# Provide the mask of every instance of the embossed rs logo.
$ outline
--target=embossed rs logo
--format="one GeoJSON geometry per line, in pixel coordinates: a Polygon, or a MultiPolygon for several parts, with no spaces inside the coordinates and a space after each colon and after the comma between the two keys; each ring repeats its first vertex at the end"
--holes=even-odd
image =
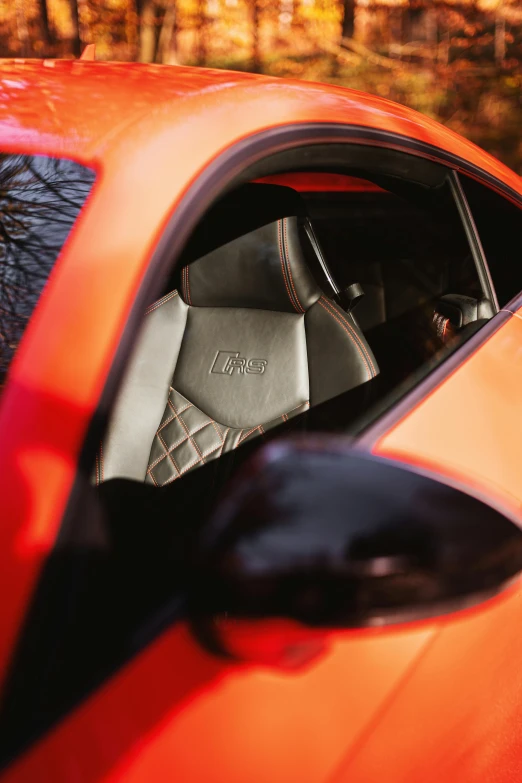
{"type": "Polygon", "coordinates": [[[228,374],[230,377],[235,371],[239,374],[263,374],[268,363],[265,359],[248,359],[240,357],[240,352],[218,351],[210,371],[216,374],[228,374]]]}

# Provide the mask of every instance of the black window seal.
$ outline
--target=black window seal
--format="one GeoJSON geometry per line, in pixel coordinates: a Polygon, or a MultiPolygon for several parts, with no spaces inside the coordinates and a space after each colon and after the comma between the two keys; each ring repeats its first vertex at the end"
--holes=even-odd
{"type": "MultiPolygon", "coordinates": [[[[161,288],[198,220],[214,200],[252,164],[268,155],[301,146],[332,142],[361,143],[406,152],[464,172],[522,207],[522,196],[500,180],[465,160],[433,145],[415,140],[403,135],[361,126],[321,123],[303,123],[286,125],[256,133],[234,144],[210,163],[188,189],[171,216],[155,249],[139,286],[109,370],[95,412],[91,418],[78,460],[78,469],[62,518],[56,542],[66,540],[83,501],[85,489],[100,439],[105,429],[108,413],[115,398],[141,324],[144,311],[161,288]]],[[[505,310],[499,313],[449,358],[359,437],[357,441],[361,446],[373,443],[418,401],[422,400],[513,315],[505,310]]],[[[38,736],[20,738],[17,746],[7,750],[0,766],[13,760],[52,726],[54,721],[39,730],[38,736]]],[[[46,587],[37,581],[32,599],[46,587]]],[[[17,650],[16,645],[11,660],[11,668],[16,668],[17,650]]],[[[17,645],[22,643],[28,626],[23,626],[17,645]]],[[[31,600],[26,617],[30,614],[31,600]]]]}
{"type": "Polygon", "coordinates": [[[514,297],[507,303],[503,309],[508,311],[514,314],[516,314],[518,310],[522,308],[522,293],[519,293],[514,297]]]}

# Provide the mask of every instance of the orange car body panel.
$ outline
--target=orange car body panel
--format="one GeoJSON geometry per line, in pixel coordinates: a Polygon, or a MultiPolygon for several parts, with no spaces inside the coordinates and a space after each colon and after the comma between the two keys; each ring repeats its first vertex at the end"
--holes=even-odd
{"type": "MultiPolygon", "coordinates": [[[[5,511],[0,533],[0,591],[4,597],[0,621],[0,678],[4,673],[41,565],[52,548],[76,473],[76,462],[139,284],[166,222],[191,183],[222,151],[263,130],[296,124],[329,123],[379,129],[425,143],[466,160],[522,195],[521,179],[483,151],[429,119],[388,101],[335,87],[206,70],[81,62],[5,63],[0,69],[0,151],[72,157],[99,172],[93,193],[59,259],[18,352],[0,406],[0,491],[5,511]]],[[[182,626],[164,635],[89,698],[7,770],[2,780],[21,783],[47,778],[55,783],[110,781],[150,782],[175,778],[190,781],[285,781],[374,780],[379,762],[387,781],[434,780],[436,767],[423,752],[448,759],[446,780],[483,781],[478,772],[492,759],[500,764],[495,780],[512,781],[522,715],[518,658],[521,636],[516,630],[521,594],[516,590],[456,621],[443,621],[369,635],[338,634],[321,660],[304,671],[287,675],[253,667],[230,667],[200,651],[182,626]],[[456,705],[450,719],[436,712],[456,705]],[[412,749],[399,732],[403,730],[418,746],[412,749]],[[506,731],[497,744],[489,732],[506,731]],[[494,692],[495,677],[501,678],[500,691],[494,692]]],[[[376,446],[377,450],[479,483],[513,504],[515,466],[520,464],[521,446],[507,413],[498,432],[491,409],[498,394],[514,403],[519,382],[514,367],[522,343],[520,319],[515,316],[462,368],[376,446]],[[486,415],[493,451],[463,439],[454,455],[435,430],[454,432],[449,424],[483,427],[486,415]],[[493,350],[497,375],[489,377],[475,407],[464,396],[438,402],[449,384],[477,382],[486,379],[493,350]],[[414,416],[430,441],[420,451],[414,416]],[[430,428],[428,405],[434,413],[430,428]]]]}

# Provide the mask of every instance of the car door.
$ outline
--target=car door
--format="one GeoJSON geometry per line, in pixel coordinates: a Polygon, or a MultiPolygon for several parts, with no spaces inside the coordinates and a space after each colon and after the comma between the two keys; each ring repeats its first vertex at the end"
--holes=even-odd
{"type": "MultiPolygon", "coordinates": [[[[502,308],[485,330],[463,348],[454,367],[447,366],[441,379],[434,378],[423,388],[419,388],[407,406],[399,406],[363,436],[364,445],[374,453],[429,470],[469,487],[473,493],[510,508],[520,517],[522,494],[518,467],[521,460],[519,398],[522,334],[521,301],[515,294],[520,285],[518,263],[522,241],[519,208],[489,188],[464,178],[464,186],[479,238],[484,247],[502,308]]],[[[520,584],[483,611],[469,613],[457,622],[437,622],[430,645],[384,714],[376,731],[368,734],[336,780],[374,779],[380,759],[385,757],[399,780],[482,780],[492,777],[505,782],[518,779],[522,773],[522,736],[519,729],[522,710],[522,680],[517,662],[522,643],[518,620],[521,595],[520,584]],[[414,718],[420,709],[424,718],[422,723],[414,718]]]]}
{"type": "MultiPolygon", "coordinates": [[[[415,675],[430,680],[445,712],[458,680],[456,673],[447,685],[445,701],[436,683],[441,666],[452,664],[457,643],[450,640],[446,654],[433,658],[442,625],[434,622],[373,635],[339,634],[326,657],[308,669],[295,673],[277,673],[250,666],[237,666],[211,656],[200,647],[183,623],[176,624],[151,642],[119,671],[108,673],[106,681],[95,685],[57,724],[49,725],[49,733],[7,769],[4,780],[23,781],[38,779],[38,770],[48,770],[52,780],[70,780],[73,774],[83,781],[106,780],[145,781],[162,780],[171,776],[188,780],[258,781],[298,779],[302,781],[371,779],[380,758],[388,758],[392,748],[397,765],[424,764],[423,772],[437,770],[437,754],[449,745],[449,733],[433,707],[422,722],[419,718],[427,694],[425,681],[420,688],[408,687],[415,675]],[[406,726],[408,718],[418,727],[416,754],[410,754],[409,743],[400,741],[397,728],[406,726]],[[398,703],[405,705],[399,723],[393,720],[393,710],[398,703]]],[[[515,404],[512,365],[519,349],[519,317],[508,310],[500,313],[433,377],[361,439],[361,445],[380,453],[426,463],[442,475],[451,474],[480,487],[489,465],[477,456],[476,440],[460,446],[448,461],[444,459],[442,431],[453,441],[455,431],[464,437],[467,427],[485,420],[486,444],[498,458],[494,481],[483,484],[504,501],[513,493],[514,475],[507,482],[501,468],[504,441],[496,440],[498,388],[515,404]],[[424,427],[434,451],[418,452],[416,427],[424,427]],[[478,381],[483,386],[476,408],[469,407],[469,393],[478,381]],[[441,424],[452,404],[454,413],[441,424]]],[[[471,615],[464,622],[475,623],[476,639],[489,638],[492,616],[515,599],[511,594],[482,612],[471,615]]],[[[489,761],[473,755],[472,739],[478,740],[479,732],[456,746],[457,763],[465,764],[467,750],[472,772],[489,761]]],[[[503,660],[493,651],[488,659],[491,698],[495,673],[503,660]]],[[[516,738],[511,731],[500,751],[510,754],[516,738]]],[[[476,683],[469,666],[468,688],[463,690],[462,705],[476,683]]],[[[516,645],[517,637],[508,637],[503,646],[504,654],[516,645]]],[[[496,726],[499,730],[517,715],[511,711],[496,726]]],[[[467,713],[452,725],[456,731],[467,713]]],[[[516,445],[508,452],[516,458],[516,445]]]]}
{"type": "MultiPolygon", "coordinates": [[[[439,621],[433,625],[433,637],[371,732],[367,734],[335,780],[374,780],[384,758],[398,780],[485,780],[492,776],[501,781],[518,780],[522,772],[522,735],[520,731],[522,711],[522,680],[518,660],[522,644],[519,616],[522,595],[520,584],[482,610],[468,613],[456,621],[439,621]]],[[[516,301],[497,316],[498,329],[478,346],[470,346],[469,355],[440,383],[408,410],[394,412],[386,423],[381,422],[365,440],[374,453],[398,459],[468,485],[471,491],[520,513],[522,497],[519,473],[520,457],[520,358],[522,351],[522,321],[516,301]]]]}

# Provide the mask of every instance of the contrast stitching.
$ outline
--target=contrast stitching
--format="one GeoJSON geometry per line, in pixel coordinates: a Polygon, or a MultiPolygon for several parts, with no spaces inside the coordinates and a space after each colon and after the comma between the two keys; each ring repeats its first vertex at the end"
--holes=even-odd
{"type": "MultiPolygon", "coordinates": [[[[171,446],[169,450],[173,450],[178,445],[182,445],[182,444],[188,437],[192,437],[199,432],[210,425],[213,422],[205,422],[204,424],[200,425],[197,429],[193,431],[188,433],[187,437],[182,438],[178,443],[172,446],[171,446]]],[[[179,419],[179,415],[178,413],[178,417],[179,419]]],[[[175,418],[177,417],[172,417],[175,418]]]]}
{"type": "MultiPolygon", "coordinates": [[[[240,436],[238,440],[237,445],[241,443],[252,434],[258,430],[261,435],[266,434],[264,428],[267,425],[259,424],[251,429],[243,435],[243,428],[240,432],[240,436]]],[[[305,402],[298,405],[286,413],[283,413],[281,417],[282,417],[283,421],[288,421],[288,415],[299,408],[305,406],[309,407],[309,401],[305,401],[305,402]]]]}
{"type": "Polygon", "coordinates": [[[373,376],[367,361],[358,343],[335,312],[332,312],[324,303],[322,296],[318,301],[323,308],[327,312],[339,323],[350,339],[356,348],[360,355],[365,365],[369,378],[370,380],[373,376]]]}
{"type": "Polygon", "coordinates": [[[172,414],[169,418],[162,423],[158,429],[157,434],[163,429],[176,418],[176,415],[172,414]]]}
{"type": "MultiPolygon", "coordinates": [[[[158,429],[158,433],[163,429],[170,423],[175,419],[176,419],[179,413],[183,413],[191,407],[192,407],[192,404],[189,404],[179,412],[174,411],[173,415],[172,415],[166,420],[162,423],[158,429]]],[[[167,402],[173,410],[173,406],[168,399],[167,402]]]]}
{"type": "Polygon", "coordinates": [[[180,472],[180,476],[184,475],[187,471],[193,467],[201,462],[203,462],[203,456],[201,455],[202,456],[198,457],[190,463],[180,472]]]}
{"type": "Polygon", "coordinates": [[[190,295],[189,274],[189,268],[187,265],[185,268],[184,266],[185,280],[185,293],[188,305],[192,305],[191,297],[190,295]]]}
{"type": "Polygon", "coordinates": [[[286,254],[286,266],[291,287],[294,294],[295,300],[300,310],[304,313],[305,311],[301,304],[297,295],[296,289],[294,285],[292,273],[291,269],[290,256],[288,248],[287,237],[287,220],[285,217],[282,222],[283,228],[283,241],[286,254]]]}
{"type": "MultiPolygon", "coordinates": [[[[258,429],[258,425],[247,432],[244,436],[242,434],[240,437],[238,441],[238,445],[247,437],[258,429]]],[[[243,432],[243,431],[244,430],[240,431],[243,432]]]]}
{"type": "MultiPolygon", "coordinates": [[[[168,457],[169,457],[173,460],[172,454],[177,447],[181,445],[189,439],[186,438],[170,447],[168,447],[166,443],[158,432],[158,436],[166,452],[156,459],[148,468],[152,470],[155,466],[168,457]]],[[[175,464],[177,468],[177,464],[175,463],[175,464]]]]}
{"type": "Polygon", "coordinates": [[[290,413],[304,406],[310,407],[310,405],[309,401],[306,401],[296,406],[292,409],[284,414],[288,416],[290,413]]]}
{"type": "Polygon", "coordinates": [[[370,356],[364,344],[357,333],[349,322],[342,314],[337,312],[332,305],[325,297],[321,297],[323,301],[328,308],[330,312],[339,316],[344,323],[346,324],[359,344],[365,355],[368,361],[374,376],[377,374],[374,366],[370,356]]]}
{"type": "Polygon", "coordinates": [[[282,222],[280,219],[278,222],[278,242],[280,259],[281,263],[282,273],[285,286],[289,299],[292,305],[297,312],[301,312],[297,306],[293,300],[291,294],[287,279],[285,268],[283,251],[282,244],[282,222]]]}
{"type": "Polygon", "coordinates": [[[186,269],[187,269],[186,275],[187,287],[187,293],[190,306],[192,303],[190,290],[189,275],[189,268],[187,265],[186,269]]]}
{"type": "MultiPolygon", "coordinates": [[[[205,453],[199,457],[197,457],[182,470],[180,472],[176,464],[175,466],[178,471],[178,475],[175,475],[164,482],[161,486],[164,486],[179,478],[187,472],[193,467],[203,461],[204,457],[208,456],[218,450],[220,447],[219,445],[210,451],[205,453]]],[[[152,473],[152,467],[147,471],[156,485],[158,485],[152,473]]]]}
{"type": "Polygon", "coordinates": [[[100,464],[101,478],[101,482],[105,481],[104,480],[104,473],[103,452],[103,445],[101,440],[100,442],[100,464]]]}
{"type": "Polygon", "coordinates": [[[253,428],[244,435],[244,436],[240,437],[238,441],[238,445],[250,435],[257,430],[259,430],[261,434],[263,433],[262,426],[263,425],[257,425],[257,426],[253,428]]]}
{"type": "Polygon", "coordinates": [[[160,462],[166,459],[169,455],[171,450],[168,450],[168,452],[163,454],[159,457],[152,463],[148,466],[147,472],[149,472],[153,470],[160,462]]]}
{"type": "MultiPolygon", "coordinates": [[[[158,458],[150,465],[150,469],[154,468],[158,463],[164,459],[177,448],[182,445],[186,442],[193,436],[202,430],[206,427],[210,426],[211,422],[207,422],[202,425],[196,430],[183,437],[174,444],[167,448],[167,454],[162,455],[158,458]]],[[[172,420],[176,417],[172,417],[171,421],[172,420]]]]}
{"type": "Polygon", "coordinates": [[[163,487],[171,483],[179,478],[179,476],[175,475],[174,475],[161,484],[162,488],[163,487]]]}
{"type": "Polygon", "coordinates": [[[95,461],[95,471],[96,483],[97,487],[100,483],[99,476],[99,465],[98,454],[96,454],[95,461]]]}
{"type": "MultiPolygon", "coordinates": [[[[177,409],[176,411],[177,415],[184,413],[187,410],[191,407],[193,407],[193,404],[189,402],[188,403],[185,407],[178,411],[177,409]]],[[[172,387],[170,387],[171,390],[175,392],[175,389],[172,387]]],[[[170,394],[168,399],[169,401],[170,399],[170,394]]]]}
{"type": "Polygon", "coordinates": [[[224,442],[224,438],[222,434],[219,430],[214,420],[210,420],[212,421],[210,422],[213,426],[223,446],[224,442]]]}
{"type": "Polygon", "coordinates": [[[174,290],[162,298],[151,305],[146,309],[145,314],[146,315],[150,313],[161,306],[168,301],[174,297],[178,295],[178,291],[174,290]]]}
{"type": "MultiPolygon", "coordinates": [[[[202,455],[200,450],[197,444],[191,437],[188,429],[186,426],[185,422],[184,422],[179,414],[177,414],[177,417],[182,426],[196,451],[198,455],[202,458],[202,455]]],[[[174,407],[175,406],[171,406],[174,408],[174,412],[177,413],[174,407]]],[[[170,402],[169,400],[169,404],[171,404],[170,402]]]]}
{"type": "Polygon", "coordinates": [[[219,456],[221,457],[223,450],[225,444],[226,438],[230,430],[230,427],[228,427],[225,432],[221,446],[221,448],[219,456]]]}
{"type": "MultiPolygon", "coordinates": [[[[216,422],[212,419],[199,426],[196,430],[190,431],[180,414],[194,406],[191,402],[178,411],[170,399],[167,401],[174,414],[158,429],[157,435],[165,452],[148,467],[147,472],[156,486],[160,486],[156,480],[152,472],[158,464],[169,458],[178,473],[160,485],[165,486],[183,475],[193,467],[205,461],[206,458],[219,451],[218,458],[222,455],[228,434],[231,428],[227,427],[223,435],[218,428],[216,422]],[[220,444],[212,447],[202,453],[197,443],[192,440],[193,436],[210,425],[212,425],[220,440],[220,444]],[[172,455],[176,449],[189,440],[197,453],[196,457],[181,470],[177,464],[172,455]],[[169,447],[161,435],[161,430],[174,419],[178,419],[184,431],[185,436],[169,447]]],[[[236,445],[237,447],[256,431],[261,435],[265,434],[264,425],[260,424],[245,432],[244,428],[239,431],[239,438],[236,445]]],[[[308,409],[310,405],[309,401],[304,401],[287,412],[283,413],[281,417],[284,422],[288,421],[288,417],[292,412],[304,407],[308,409]]]]}
{"type": "Polygon", "coordinates": [[[148,476],[149,475],[153,482],[156,487],[159,487],[159,485],[156,480],[154,476],[151,471],[152,469],[153,468],[149,468],[147,471],[148,476]]]}
{"type": "Polygon", "coordinates": [[[165,456],[168,457],[179,474],[180,472],[179,468],[172,455],[169,451],[168,447],[162,437],[160,432],[158,431],[157,435],[160,441],[164,448],[165,452],[165,456]]]}
{"type": "MultiPolygon", "coordinates": [[[[372,370],[373,376],[377,375],[373,362],[364,342],[359,335],[355,330],[348,320],[343,314],[339,313],[340,318],[343,320],[356,338],[368,361],[372,370]]],[[[327,307],[328,305],[333,312],[334,309],[332,304],[327,301],[327,307]]]]}
{"type": "Polygon", "coordinates": [[[222,444],[219,444],[219,445],[207,451],[202,454],[202,459],[207,457],[209,456],[219,449],[222,449],[222,444]]]}
{"type": "Polygon", "coordinates": [[[303,407],[307,408],[311,407],[309,401],[306,401],[296,406],[292,409],[287,412],[282,414],[283,421],[288,421],[288,418],[291,413],[303,407]]]}
{"type": "MultiPolygon", "coordinates": [[[[213,424],[214,424],[213,420],[206,422],[200,426],[195,430],[189,433],[191,438],[192,437],[199,432],[205,428],[213,424]]],[[[220,441],[221,443],[221,439],[220,437],[220,441]]]]}
{"type": "Polygon", "coordinates": [[[339,323],[350,339],[356,348],[360,355],[360,356],[364,363],[369,377],[371,380],[372,376],[369,366],[363,353],[360,347],[339,317],[326,306],[321,297],[318,301],[323,308],[328,313],[339,323]]]}

